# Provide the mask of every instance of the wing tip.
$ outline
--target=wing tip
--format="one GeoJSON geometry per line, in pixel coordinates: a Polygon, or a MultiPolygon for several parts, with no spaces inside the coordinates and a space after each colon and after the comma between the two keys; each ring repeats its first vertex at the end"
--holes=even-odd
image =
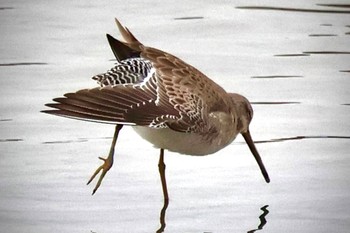
{"type": "Polygon", "coordinates": [[[140,55],[140,51],[138,51],[129,46],[127,43],[124,43],[115,38],[109,34],[106,34],[107,38],[107,39],[112,50],[114,55],[119,62],[125,60],[129,58],[139,57],[140,55]]]}
{"type": "Polygon", "coordinates": [[[118,28],[118,29],[125,41],[126,42],[130,44],[141,44],[137,39],[130,31],[127,27],[123,26],[117,18],[115,18],[115,22],[118,28]]]}

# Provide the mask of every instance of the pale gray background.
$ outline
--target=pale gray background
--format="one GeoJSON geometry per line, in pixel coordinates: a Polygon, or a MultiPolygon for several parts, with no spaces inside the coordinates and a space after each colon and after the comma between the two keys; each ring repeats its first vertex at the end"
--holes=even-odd
{"type": "Polygon", "coordinates": [[[255,113],[251,128],[253,139],[270,142],[256,144],[271,178],[271,184],[266,184],[247,146],[240,137],[231,145],[214,155],[205,157],[192,157],[166,152],[167,173],[170,201],[167,211],[165,232],[246,232],[257,228],[260,223],[261,207],[268,205],[267,223],[261,232],[349,232],[350,224],[349,138],[350,92],[350,14],[238,9],[237,6],[267,6],[329,10],[350,10],[346,8],[317,6],[318,1],[228,1],[120,1],[15,1],[1,1],[0,8],[0,232],[155,232],[159,227],[159,215],[163,202],[157,167],[158,151],[129,128],[123,129],[117,143],[115,163],[95,196],[91,196],[92,187],[84,184],[100,163],[96,156],[107,155],[114,127],[110,125],[103,125],[66,119],[38,113],[51,99],[76,90],[95,86],[91,76],[105,71],[113,65],[113,56],[105,37],[105,32],[119,37],[113,18],[118,17],[143,43],[170,52],[195,66],[229,91],[243,94],[254,103],[267,102],[253,105],[255,113]],[[284,54],[299,54],[323,51],[347,52],[347,54],[312,54],[308,56],[274,56],[284,54]],[[203,17],[186,21],[181,17],[203,17]],[[260,76],[294,76],[273,78],[260,76]],[[296,140],[297,135],[307,139],[296,140]]]}

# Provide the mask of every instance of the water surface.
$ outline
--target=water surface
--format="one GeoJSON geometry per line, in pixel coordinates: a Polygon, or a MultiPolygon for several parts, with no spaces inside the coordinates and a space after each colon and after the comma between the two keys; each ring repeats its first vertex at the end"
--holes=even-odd
{"type": "Polygon", "coordinates": [[[3,1],[0,5],[0,87],[0,232],[182,232],[191,233],[216,232],[348,232],[350,215],[349,151],[350,145],[350,91],[350,47],[349,34],[350,14],[348,2],[291,1],[224,1],[215,4],[211,1],[192,2],[184,1],[90,1],[86,2],[66,1],[16,1],[3,1]],[[65,93],[96,86],[91,76],[105,71],[113,65],[113,54],[109,49],[105,33],[119,37],[113,18],[117,17],[144,43],[173,53],[198,68],[229,91],[243,94],[252,102],[255,113],[250,129],[271,178],[271,183],[266,184],[248,148],[241,137],[222,151],[208,157],[192,157],[165,152],[166,175],[170,201],[165,206],[158,171],[158,151],[140,138],[129,128],[123,129],[117,142],[115,162],[97,193],[91,197],[93,186],[85,186],[87,180],[100,163],[97,157],[107,155],[113,133],[114,126],[82,122],[41,114],[44,104],[65,93]]]}

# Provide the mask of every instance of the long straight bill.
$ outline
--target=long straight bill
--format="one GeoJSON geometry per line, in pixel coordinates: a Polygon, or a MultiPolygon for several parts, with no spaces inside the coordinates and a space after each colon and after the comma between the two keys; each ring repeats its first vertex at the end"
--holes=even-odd
{"type": "Polygon", "coordinates": [[[250,134],[249,129],[247,132],[243,133],[242,134],[251,151],[257,162],[262,173],[264,177],[266,182],[269,183],[270,181],[269,175],[268,174],[263,163],[259,154],[255,146],[250,134]]]}

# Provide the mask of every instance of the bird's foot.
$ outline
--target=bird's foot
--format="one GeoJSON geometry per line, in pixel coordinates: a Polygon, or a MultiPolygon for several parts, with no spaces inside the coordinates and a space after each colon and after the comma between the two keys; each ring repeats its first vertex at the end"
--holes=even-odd
{"type": "Polygon", "coordinates": [[[92,195],[95,193],[100,186],[104,177],[110,168],[112,167],[113,163],[113,153],[111,156],[111,154],[106,158],[99,157],[99,159],[103,160],[105,162],[100,166],[98,167],[87,183],[87,185],[95,178],[98,173],[102,170],[101,174],[97,183],[93,191],[92,195]]]}

